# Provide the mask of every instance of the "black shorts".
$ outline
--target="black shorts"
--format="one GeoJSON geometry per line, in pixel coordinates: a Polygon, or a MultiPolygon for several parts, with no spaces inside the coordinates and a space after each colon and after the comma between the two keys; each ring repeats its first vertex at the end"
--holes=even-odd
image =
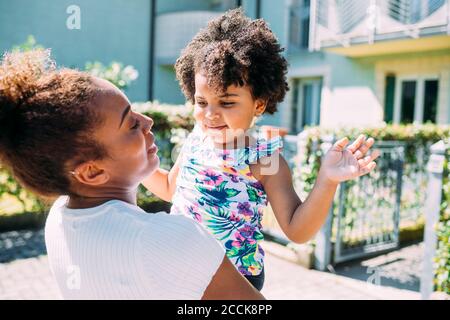
{"type": "Polygon", "coordinates": [[[261,291],[262,287],[263,288],[265,277],[264,273],[264,269],[263,269],[260,274],[255,276],[247,275],[243,276],[258,290],[261,291]]]}

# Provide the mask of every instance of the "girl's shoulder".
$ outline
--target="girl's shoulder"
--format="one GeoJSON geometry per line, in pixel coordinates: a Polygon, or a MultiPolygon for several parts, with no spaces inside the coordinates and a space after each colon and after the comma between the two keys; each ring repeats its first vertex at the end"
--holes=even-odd
{"type": "Polygon", "coordinates": [[[276,136],[269,138],[266,137],[264,133],[257,129],[251,131],[251,141],[247,146],[233,149],[220,149],[214,148],[212,143],[205,135],[199,126],[195,126],[193,130],[190,132],[185,141],[182,148],[184,154],[201,158],[206,157],[209,164],[214,158],[221,162],[222,165],[233,167],[240,167],[258,163],[261,159],[269,157],[282,149],[283,145],[283,141],[280,136],[276,136]]]}
{"type": "Polygon", "coordinates": [[[254,164],[258,163],[261,159],[269,157],[278,152],[282,150],[283,144],[283,139],[279,136],[273,137],[269,139],[259,132],[256,132],[253,136],[252,143],[248,146],[241,148],[229,150],[224,150],[224,155],[223,159],[227,161],[231,165],[236,166],[240,166],[254,164]]]}
{"type": "Polygon", "coordinates": [[[202,144],[202,140],[204,140],[204,138],[201,129],[198,125],[195,125],[191,132],[188,133],[182,144],[182,145],[181,149],[183,153],[186,153],[195,152],[198,147],[202,144]]]}

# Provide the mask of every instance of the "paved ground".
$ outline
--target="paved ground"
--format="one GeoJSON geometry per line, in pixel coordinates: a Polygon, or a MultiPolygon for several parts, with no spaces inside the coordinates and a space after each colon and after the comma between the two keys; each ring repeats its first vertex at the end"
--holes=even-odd
{"type": "MultiPolygon", "coordinates": [[[[267,243],[266,274],[265,286],[262,292],[269,299],[419,299],[419,293],[408,290],[402,290],[394,288],[377,286],[364,281],[352,279],[341,275],[309,270],[278,256],[276,246],[267,243]]],[[[45,252],[43,230],[37,231],[25,231],[4,233],[0,234],[0,299],[59,299],[59,294],[55,283],[48,267],[48,262],[45,252]]]]}
{"type": "Polygon", "coordinates": [[[379,275],[379,283],[383,286],[387,286],[419,292],[420,292],[420,279],[422,268],[422,263],[424,248],[423,242],[420,243],[412,243],[392,252],[372,258],[365,259],[361,261],[352,262],[343,264],[335,268],[336,274],[341,275],[355,279],[366,281],[372,276],[372,279],[376,279],[371,275],[379,275]]]}

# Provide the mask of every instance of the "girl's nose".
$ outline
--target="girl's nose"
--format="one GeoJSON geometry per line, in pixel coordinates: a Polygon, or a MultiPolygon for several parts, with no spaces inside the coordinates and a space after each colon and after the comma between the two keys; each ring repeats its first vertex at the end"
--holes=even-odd
{"type": "Polygon", "coordinates": [[[219,118],[219,116],[218,112],[217,112],[212,108],[208,108],[208,110],[206,112],[205,116],[208,120],[209,119],[213,120],[219,118]]]}

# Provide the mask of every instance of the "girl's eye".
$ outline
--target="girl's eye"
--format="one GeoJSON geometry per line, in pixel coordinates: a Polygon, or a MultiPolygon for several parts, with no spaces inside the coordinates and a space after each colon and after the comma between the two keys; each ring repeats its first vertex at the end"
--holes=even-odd
{"type": "Polygon", "coordinates": [[[232,102],[222,102],[222,104],[221,102],[222,106],[226,107],[230,107],[234,105],[236,103],[232,102]]]}
{"type": "Polygon", "coordinates": [[[205,107],[207,104],[207,103],[202,101],[198,101],[197,104],[198,105],[201,107],[205,107]]]}
{"type": "Polygon", "coordinates": [[[136,120],[136,122],[134,126],[130,128],[133,130],[135,130],[139,128],[140,126],[140,121],[138,120],[136,120]]]}

